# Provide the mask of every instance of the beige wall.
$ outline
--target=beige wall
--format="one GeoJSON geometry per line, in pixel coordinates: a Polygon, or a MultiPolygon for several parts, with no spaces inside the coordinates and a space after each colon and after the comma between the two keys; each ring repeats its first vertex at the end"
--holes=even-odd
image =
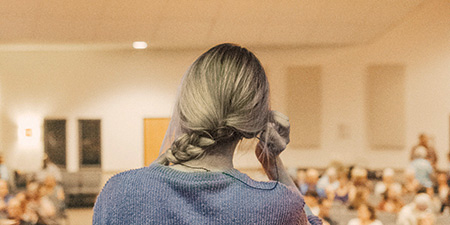
{"type": "MultiPolygon", "coordinates": [[[[372,168],[392,167],[403,168],[408,164],[409,147],[415,144],[418,132],[426,132],[434,136],[436,148],[440,157],[439,167],[447,168],[446,154],[449,149],[450,83],[450,19],[450,5],[442,1],[433,1],[411,15],[407,19],[372,43],[360,46],[333,48],[315,48],[288,50],[253,49],[267,69],[271,81],[272,107],[283,112],[290,97],[286,95],[286,69],[291,66],[321,66],[323,98],[321,146],[317,149],[289,149],[282,155],[288,167],[325,167],[333,159],[349,164],[355,163],[372,168]],[[399,150],[371,150],[366,139],[365,75],[367,67],[374,64],[402,64],[406,66],[406,119],[406,148],[399,150]],[[339,139],[338,128],[345,126],[350,136],[346,139],[339,139]]],[[[34,170],[40,165],[35,161],[42,156],[42,142],[29,146],[18,145],[17,131],[19,122],[28,118],[42,122],[42,118],[66,118],[68,122],[68,171],[78,171],[77,119],[102,119],[102,168],[106,171],[118,171],[143,166],[143,117],[169,117],[179,81],[187,67],[202,51],[179,52],[175,51],[147,51],[143,52],[131,51],[70,51],[0,52],[1,151],[5,152],[11,166],[25,170],[34,170]]],[[[251,151],[237,156],[235,164],[239,167],[254,167],[258,165],[251,151]]]]}

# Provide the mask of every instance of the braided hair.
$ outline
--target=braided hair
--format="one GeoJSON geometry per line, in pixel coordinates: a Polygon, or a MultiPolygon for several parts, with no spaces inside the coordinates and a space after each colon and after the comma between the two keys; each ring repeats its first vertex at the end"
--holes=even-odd
{"type": "Polygon", "coordinates": [[[243,138],[253,138],[265,128],[270,114],[269,103],[269,87],[265,71],[256,56],[245,48],[232,44],[222,44],[214,47],[203,54],[191,65],[182,82],[180,92],[174,112],[179,119],[182,133],[172,144],[165,155],[167,161],[176,164],[199,158],[205,154],[216,145],[239,140],[243,138]]]}

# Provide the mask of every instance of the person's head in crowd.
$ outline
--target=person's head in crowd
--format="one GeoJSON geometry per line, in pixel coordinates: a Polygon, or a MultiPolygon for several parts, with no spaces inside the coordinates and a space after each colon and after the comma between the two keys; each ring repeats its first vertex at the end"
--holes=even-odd
{"type": "Polygon", "coordinates": [[[387,200],[399,199],[401,198],[402,188],[401,190],[401,185],[397,184],[392,184],[394,185],[389,186],[384,194],[384,198],[387,200]]]}
{"type": "Polygon", "coordinates": [[[1,180],[0,178],[0,199],[2,199],[6,197],[9,193],[8,184],[5,180],[1,180]]]}
{"type": "Polygon", "coordinates": [[[311,168],[306,171],[306,178],[305,180],[308,185],[316,185],[319,179],[319,172],[315,169],[311,168]]]}
{"type": "Polygon", "coordinates": [[[32,181],[28,183],[26,187],[26,195],[27,199],[34,200],[36,200],[40,198],[41,194],[40,192],[41,188],[40,189],[41,185],[38,182],[34,181],[32,181]]]}
{"type": "Polygon", "coordinates": [[[425,193],[420,193],[415,196],[413,201],[415,208],[418,212],[425,212],[425,211],[430,209],[431,205],[431,199],[429,195],[425,193]]]}
{"type": "Polygon", "coordinates": [[[23,213],[24,215],[25,209],[25,204],[22,203],[24,202],[17,198],[12,198],[9,202],[7,208],[8,218],[16,221],[20,221],[22,218],[23,213]]]}
{"type": "Polygon", "coordinates": [[[325,175],[328,177],[329,183],[330,184],[331,184],[337,181],[338,181],[338,177],[337,170],[335,167],[330,167],[325,171],[325,175]]]}
{"type": "Polygon", "coordinates": [[[357,210],[357,215],[360,220],[366,222],[371,221],[371,222],[376,220],[376,212],[374,207],[366,203],[364,203],[360,205],[357,210]]]}
{"type": "Polygon", "coordinates": [[[396,213],[400,211],[404,205],[403,201],[401,197],[402,189],[401,185],[397,183],[393,183],[395,184],[390,185],[387,189],[383,194],[383,199],[380,203],[378,207],[378,209],[382,210],[383,211],[392,213],[396,213]]]}
{"type": "Polygon", "coordinates": [[[0,154],[0,164],[3,164],[4,163],[4,159],[2,154],[0,154]]]}
{"type": "Polygon", "coordinates": [[[421,146],[419,146],[415,149],[414,154],[414,158],[419,159],[425,159],[427,155],[427,151],[425,147],[421,146]]]}
{"type": "Polygon", "coordinates": [[[14,198],[22,202],[27,201],[27,196],[26,191],[22,191],[18,193],[17,193],[14,198]]]}
{"type": "Polygon", "coordinates": [[[49,190],[53,190],[56,185],[57,185],[57,182],[55,177],[51,175],[47,175],[43,183],[44,186],[49,190]]]}
{"type": "Polygon", "coordinates": [[[367,170],[359,167],[354,167],[351,173],[351,177],[353,185],[358,186],[366,186],[367,184],[367,170]]]}
{"type": "Polygon", "coordinates": [[[395,179],[394,180],[395,173],[393,169],[391,168],[385,168],[383,171],[382,179],[384,183],[389,185],[390,184],[394,183],[395,179]]]}

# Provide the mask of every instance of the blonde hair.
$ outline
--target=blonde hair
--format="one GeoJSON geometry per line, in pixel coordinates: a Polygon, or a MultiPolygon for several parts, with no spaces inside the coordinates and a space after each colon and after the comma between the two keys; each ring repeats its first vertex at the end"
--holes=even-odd
{"type": "Polygon", "coordinates": [[[270,113],[269,100],[269,87],[265,71],[256,56],[245,48],[232,44],[221,44],[212,48],[203,54],[191,65],[183,79],[179,95],[174,112],[179,119],[182,133],[172,144],[166,154],[166,159],[172,163],[180,163],[200,157],[208,152],[213,146],[238,140],[242,138],[252,138],[259,134],[265,127],[268,121],[270,113]]]}

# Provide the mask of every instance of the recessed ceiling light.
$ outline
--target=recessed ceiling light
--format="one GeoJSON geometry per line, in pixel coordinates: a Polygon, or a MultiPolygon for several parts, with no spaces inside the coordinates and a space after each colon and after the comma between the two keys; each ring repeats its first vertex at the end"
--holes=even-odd
{"type": "Polygon", "coordinates": [[[146,42],[142,41],[136,41],[134,42],[133,43],[133,48],[138,49],[146,49],[148,45],[147,44],[146,42]]]}

